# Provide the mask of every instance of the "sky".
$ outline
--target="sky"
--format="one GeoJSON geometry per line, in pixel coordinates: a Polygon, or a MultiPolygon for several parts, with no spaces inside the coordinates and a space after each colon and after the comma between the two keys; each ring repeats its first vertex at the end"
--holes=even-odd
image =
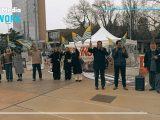
{"type": "MultiPolygon", "coordinates": [[[[65,18],[68,12],[68,9],[73,5],[77,3],[78,3],[79,0],[46,0],[46,24],[47,30],[56,29],[60,29],[68,27],[66,26],[64,20],[64,16],[65,18]]],[[[0,23],[0,33],[6,33],[8,31],[8,27],[12,27],[12,24],[0,23]]],[[[0,0],[1,1],[0,8],[4,7],[11,8],[12,5],[11,0],[0,0]]],[[[92,4],[95,1],[93,0],[86,0],[92,4]]],[[[120,3],[120,0],[114,0],[115,3],[120,3]]],[[[2,14],[1,12],[0,14],[2,14]]]]}

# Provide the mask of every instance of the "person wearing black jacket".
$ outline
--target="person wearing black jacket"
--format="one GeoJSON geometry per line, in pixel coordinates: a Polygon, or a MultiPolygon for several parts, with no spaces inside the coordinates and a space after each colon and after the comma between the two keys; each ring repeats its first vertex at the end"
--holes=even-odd
{"type": "Polygon", "coordinates": [[[53,53],[48,57],[51,58],[52,68],[53,76],[54,80],[60,80],[61,76],[60,65],[61,57],[61,53],[57,50],[59,49],[55,48],[53,53]]]}
{"type": "Polygon", "coordinates": [[[119,75],[119,71],[121,72],[122,82],[124,90],[128,90],[128,88],[126,86],[126,58],[128,58],[128,54],[126,49],[123,45],[122,47],[122,41],[120,40],[119,39],[116,43],[116,45],[112,52],[112,56],[114,60],[114,77],[115,75],[114,79],[114,83],[115,85],[114,90],[118,89],[118,83],[119,75]]]}
{"type": "Polygon", "coordinates": [[[94,57],[93,65],[95,77],[95,86],[97,91],[99,89],[98,86],[99,72],[100,74],[101,82],[101,86],[103,90],[105,87],[105,82],[106,84],[105,79],[105,75],[104,77],[105,73],[106,63],[106,58],[109,54],[106,49],[107,48],[102,47],[102,41],[98,41],[97,43],[97,47],[92,48],[92,44],[91,41],[88,49],[88,50],[91,54],[92,52],[94,57]]]}
{"type": "Polygon", "coordinates": [[[82,70],[81,61],[80,54],[77,48],[75,48],[73,49],[72,58],[72,62],[73,72],[75,76],[75,81],[77,82],[81,82],[82,80],[82,70]]]}
{"type": "Polygon", "coordinates": [[[70,80],[72,75],[72,69],[71,71],[72,66],[71,61],[72,57],[72,53],[71,53],[69,48],[67,46],[66,49],[63,55],[64,55],[64,64],[65,76],[65,80],[70,80]]]}
{"type": "Polygon", "coordinates": [[[156,47],[156,44],[153,40],[150,44],[150,49],[145,53],[144,60],[144,67],[148,69],[149,73],[149,83],[151,87],[150,91],[155,90],[155,83],[156,73],[157,67],[156,63],[157,59],[156,61],[156,55],[159,53],[156,47]]]}

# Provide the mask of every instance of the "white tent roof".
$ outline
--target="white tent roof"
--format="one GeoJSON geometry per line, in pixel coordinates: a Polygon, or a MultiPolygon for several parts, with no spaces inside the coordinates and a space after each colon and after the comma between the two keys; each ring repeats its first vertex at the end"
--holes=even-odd
{"type": "MultiPolygon", "coordinates": [[[[92,35],[91,39],[92,45],[96,45],[97,43],[97,41],[102,41],[104,45],[109,45],[108,37],[109,38],[112,40],[113,40],[114,44],[117,40],[121,40],[121,38],[119,38],[113,35],[109,32],[103,27],[102,27],[93,35],[92,35]]],[[[84,42],[83,46],[87,46],[86,45],[88,46],[90,42],[90,39],[88,39],[84,42]]],[[[138,44],[134,41],[130,40],[129,41],[127,40],[126,44],[138,44]]],[[[76,43],[77,48],[78,46],[82,46],[82,42],[80,41],[76,43]]],[[[71,46],[74,46],[74,42],[70,42],[69,45],[65,45],[69,47],[71,46]]]]}
{"type": "MultiPolygon", "coordinates": [[[[91,41],[93,42],[102,41],[103,42],[108,40],[108,38],[112,39],[114,43],[115,42],[117,42],[115,41],[122,39],[117,37],[116,37],[109,32],[103,27],[102,27],[91,37],[91,41]]],[[[89,39],[84,42],[90,42],[90,39],[89,39]]]]}

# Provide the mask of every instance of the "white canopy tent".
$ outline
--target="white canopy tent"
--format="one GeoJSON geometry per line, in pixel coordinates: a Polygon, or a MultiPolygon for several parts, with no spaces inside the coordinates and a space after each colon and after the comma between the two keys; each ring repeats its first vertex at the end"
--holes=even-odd
{"type": "MultiPolygon", "coordinates": [[[[94,43],[97,43],[97,41],[101,41],[106,45],[108,45],[108,38],[110,38],[115,44],[116,41],[122,39],[117,37],[116,37],[109,32],[103,27],[102,27],[91,37],[91,41],[94,43]]],[[[90,39],[89,39],[85,41],[85,43],[89,43],[90,41],[90,39]]]]}
{"type": "MultiPolygon", "coordinates": [[[[104,46],[109,45],[108,37],[109,38],[115,43],[116,41],[122,39],[117,37],[116,37],[109,32],[103,27],[102,27],[93,35],[92,35],[91,39],[92,40],[88,39],[84,42],[83,46],[88,46],[90,42],[91,41],[93,45],[96,45],[97,43],[97,41],[102,41],[103,45],[106,45],[104,46]]],[[[76,43],[75,43],[77,47],[82,46],[82,42],[80,41],[76,43]]],[[[74,42],[70,42],[68,46],[67,44],[66,47],[74,46],[74,42]]]]}
{"type": "MultiPolygon", "coordinates": [[[[117,40],[121,40],[121,38],[119,38],[113,35],[109,32],[103,27],[102,27],[93,35],[92,35],[91,39],[87,39],[84,43],[83,45],[81,41],[80,41],[76,43],[75,43],[77,47],[88,46],[91,40],[92,44],[92,45],[96,46],[97,42],[98,41],[102,41],[102,42],[104,46],[108,46],[109,45],[109,41],[108,38],[110,38],[113,42],[114,44],[117,40]]],[[[135,41],[127,39],[126,42],[127,45],[137,45],[137,41],[135,41]]],[[[72,47],[74,46],[74,42],[69,42],[69,45],[64,45],[67,47],[72,47]]]]}

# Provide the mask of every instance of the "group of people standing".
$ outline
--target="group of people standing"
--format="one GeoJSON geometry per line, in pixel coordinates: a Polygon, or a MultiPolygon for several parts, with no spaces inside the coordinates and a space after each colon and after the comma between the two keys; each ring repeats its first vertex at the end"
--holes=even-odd
{"type": "MultiPolygon", "coordinates": [[[[65,80],[71,80],[72,76],[72,71],[74,74],[76,83],[77,82],[81,82],[82,80],[82,62],[80,56],[80,54],[77,48],[73,48],[72,52],[68,47],[67,47],[64,52],[59,50],[58,48],[55,48],[52,52],[48,57],[50,60],[52,65],[53,79],[56,80],[60,80],[61,78],[61,69],[62,61],[64,66],[63,66],[65,73],[65,80]]],[[[24,72],[23,60],[20,49],[16,49],[12,51],[10,48],[7,48],[3,54],[1,55],[0,62],[0,81],[3,73],[3,69],[5,69],[6,73],[6,78],[8,82],[12,82],[13,80],[13,73],[12,69],[14,65],[15,71],[18,77],[17,81],[22,81],[22,75],[24,72]]],[[[29,55],[31,56],[32,62],[32,71],[33,71],[32,75],[33,81],[36,81],[36,71],[38,71],[39,76],[39,80],[41,80],[43,79],[41,67],[42,61],[42,57],[41,52],[37,47],[35,43],[33,43],[30,50],[28,50],[29,55]]]]}
{"type": "MultiPolygon", "coordinates": [[[[160,94],[160,50],[158,50],[157,45],[154,40],[150,44],[150,49],[147,51],[146,51],[144,59],[144,66],[148,69],[149,73],[149,83],[151,87],[150,91],[156,90],[158,94],[159,92],[160,94]]],[[[128,54],[126,49],[121,40],[116,41],[116,44],[112,52],[112,57],[114,61],[114,86],[113,90],[117,90],[118,88],[119,73],[121,73],[122,82],[123,88],[124,90],[128,90],[127,86],[126,85],[126,59],[128,58],[128,54]]],[[[105,87],[105,64],[106,64],[105,60],[109,55],[105,48],[103,47],[102,46],[102,41],[98,41],[97,43],[97,47],[92,48],[92,44],[90,43],[88,51],[92,53],[93,53],[94,59],[93,65],[95,77],[95,86],[97,91],[99,89],[98,82],[99,78],[99,74],[100,74],[101,82],[101,86],[103,90],[105,87]]]]}
{"type": "Polygon", "coordinates": [[[71,80],[72,76],[72,72],[74,73],[75,77],[75,81],[80,82],[82,81],[82,66],[81,61],[80,54],[77,48],[74,48],[72,52],[71,51],[68,47],[66,47],[64,52],[61,51],[56,48],[54,50],[51,55],[49,55],[50,60],[51,58],[52,68],[53,76],[54,80],[60,80],[61,78],[61,64],[63,60],[64,66],[63,66],[65,73],[65,80],[71,80]]]}
{"type": "MultiPolygon", "coordinates": [[[[106,60],[109,55],[109,54],[106,49],[107,48],[102,47],[102,41],[98,41],[97,43],[97,47],[92,48],[92,45],[91,41],[89,47],[88,51],[92,53],[93,53],[94,59],[93,65],[95,77],[95,86],[97,91],[99,89],[98,82],[99,78],[99,74],[100,74],[101,82],[101,86],[104,91],[105,87],[105,82],[106,84],[105,78],[105,74],[106,62],[107,64],[106,60]]],[[[127,51],[123,45],[122,47],[122,41],[120,40],[119,39],[116,43],[116,45],[112,52],[112,57],[114,61],[114,83],[115,85],[114,90],[118,89],[118,83],[119,75],[119,71],[120,71],[122,78],[123,89],[125,90],[129,90],[128,89],[126,86],[126,58],[128,58],[128,54],[127,51]]]]}
{"type": "MultiPolygon", "coordinates": [[[[80,57],[80,53],[78,49],[74,47],[71,52],[70,48],[66,47],[65,51],[61,51],[57,48],[56,47],[48,57],[50,60],[52,65],[53,79],[56,80],[60,80],[61,78],[61,67],[63,62],[63,66],[65,73],[65,80],[71,80],[72,76],[72,72],[75,76],[75,81],[80,82],[81,82],[83,78],[82,75],[82,65],[83,61],[80,57]]],[[[12,52],[11,49],[7,48],[0,58],[0,83],[1,81],[1,74],[3,74],[3,68],[5,69],[6,73],[6,78],[8,82],[12,82],[13,80],[13,73],[12,68],[14,65],[15,71],[18,77],[17,81],[22,81],[22,75],[24,72],[23,59],[21,55],[21,51],[20,49],[16,49],[12,52]]],[[[145,53],[144,62],[144,66],[148,69],[149,73],[149,82],[151,87],[150,91],[155,90],[159,93],[160,93],[160,50],[157,49],[157,45],[153,40],[150,44],[150,49],[145,53]]],[[[92,48],[92,43],[90,42],[89,46],[88,51],[93,54],[93,64],[95,79],[95,87],[97,91],[99,88],[99,74],[100,76],[102,89],[104,90],[106,86],[105,75],[106,64],[106,60],[109,55],[109,54],[106,49],[102,45],[102,41],[98,41],[97,43],[97,47],[92,48]]],[[[112,51],[112,57],[114,61],[114,86],[113,90],[117,90],[118,88],[119,73],[121,73],[122,82],[123,88],[124,90],[128,90],[128,89],[126,85],[126,59],[128,58],[128,54],[126,49],[121,40],[118,40],[113,50],[112,51]]],[[[39,75],[39,80],[42,80],[42,73],[41,69],[42,59],[41,51],[37,48],[36,44],[33,44],[29,53],[32,59],[33,76],[33,81],[36,81],[36,70],[38,71],[39,75]]]]}
{"type": "Polygon", "coordinates": [[[23,79],[22,80],[22,75],[24,72],[23,59],[21,55],[21,50],[19,49],[15,49],[13,52],[10,48],[6,48],[5,52],[0,56],[0,81],[2,78],[1,74],[3,74],[3,69],[5,69],[6,73],[5,71],[6,75],[6,78],[8,82],[12,82],[13,80],[13,73],[12,69],[14,65],[15,71],[16,73],[18,78],[17,81],[22,81],[23,79]]]}

